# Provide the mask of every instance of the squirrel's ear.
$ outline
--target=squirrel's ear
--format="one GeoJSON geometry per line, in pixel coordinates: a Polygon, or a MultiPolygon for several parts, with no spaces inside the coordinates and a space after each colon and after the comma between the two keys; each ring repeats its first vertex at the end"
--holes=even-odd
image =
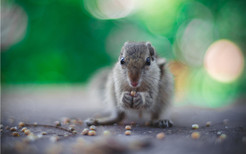
{"type": "Polygon", "coordinates": [[[160,68],[162,68],[166,63],[166,59],[164,58],[157,58],[157,63],[160,68]]]}
{"type": "Polygon", "coordinates": [[[155,56],[156,55],[155,50],[152,46],[150,42],[146,42],[146,45],[149,51],[151,56],[155,56]]]}

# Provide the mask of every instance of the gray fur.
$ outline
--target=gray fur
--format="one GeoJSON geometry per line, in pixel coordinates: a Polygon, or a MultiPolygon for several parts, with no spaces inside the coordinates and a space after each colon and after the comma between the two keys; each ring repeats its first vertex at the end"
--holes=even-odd
{"type": "MultiPolygon", "coordinates": [[[[127,118],[131,118],[130,112],[132,114],[144,113],[146,115],[144,121],[150,120],[156,123],[164,123],[155,121],[162,120],[168,118],[164,116],[171,102],[173,94],[173,78],[166,65],[166,60],[157,56],[155,50],[149,42],[126,42],[122,48],[118,61],[109,75],[107,80],[105,94],[106,98],[105,101],[110,104],[114,108],[111,110],[121,113],[126,113],[127,118]],[[151,58],[151,62],[150,66],[146,65],[146,60],[147,56],[151,58]],[[133,97],[129,94],[132,90],[137,92],[135,97],[133,97]],[[138,82],[137,87],[131,86],[131,82],[136,82],[134,81],[138,82]],[[120,61],[123,57],[125,61],[125,64],[121,66],[120,61]]],[[[93,119],[100,124],[99,119],[93,119]]],[[[94,123],[90,121],[89,125],[94,123]]],[[[119,122],[116,119],[115,122],[119,122]]],[[[105,124],[105,120],[103,123],[105,124]]]]}

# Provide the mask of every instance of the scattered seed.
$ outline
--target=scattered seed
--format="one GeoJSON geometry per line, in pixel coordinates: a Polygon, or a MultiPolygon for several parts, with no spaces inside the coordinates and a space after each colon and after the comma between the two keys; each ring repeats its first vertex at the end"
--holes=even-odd
{"type": "Polygon", "coordinates": [[[219,137],[219,139],[223,140],[227,138],[227,135],[225,134],[221,134],[219,137]]]}
{"type": "Polygon", "coordinates": [[[50,141],[55,142],[56,142],[60,139],[59,138],[58,136],[52,136],[51,138],[50,136],[50,141]]]}
{"type": "Polygon", "coordinates": [[[197,124],[192,124],[192,129],[198,129],[199,127],[199,125],[197,124]]]}
{"type": "Polygon", "coordinates": [[[131,135],[131,131],[130,130],[126,130],[125,133],[125,135],[131,135]]]}
{"type": "Polygon", "coordinates": [[[25,127],[24,127],[20,130],[23,132],[28,129],[25,127]]]}
{"type": "Polygon", "coordinates": [[[132,129],[130,125],[126,125],[125,128],[127,130],[131,130],[132,129]]]}
{"type": "Polygon", "coordinates": [[[13,132],[12,135],[13,136],[17,137],[20,136],[18,132],[13,132]]]}
{"type": "Polygon", "coordinates": [[[107,130],[104,130],[103,133],[104,136],[110,136],[111,134],[111,132],[107,130]]]}
{"type": "Polygon", "coordinates": [[[24,134],[28,135],[32,132],[30,130],[26,129],[24,132],[24,134]]]}
{"type": "Polygon", "coordinates": [[[23,122],[19,122],[18,126],[20,127],[18,128],[21,128],[25,126],[25,123],[23,122]]]}
{"type": "Polygon", "coordinates": [[[136,95],[136,91],[132,91],[131,90],[130,95],[134,97],[136,95]]]}
{"type": "Polygon", "coordinates": [[[82,130],[84,131],[81,132],[82,135],[88,135],[89,129],[86,128],[82,130]]]}
{"type": "Polygon", "coordinates": [[[92,125],[88,128],[91,130],[96,130],[96,126],[92,125]]]}
{"type": "Polygon", "coordinates": [[[34,122],[33,125],[36,126],[39,124],[36,122],[34,122]]]}
{"type": "Polygon", "coordinates": [[[44,135],[47,135],[47,132],[43,132],[40,134],[44,135]]]}
{"type": "Polygon", "coordinates": [[[94,130],[90,130],[88,133],[89,136],[95,136],[96,135],[96,131],[94,130]]]}
{"type": "Polygon", "coordinates": [[[17,129],[17,127],[12,127],[11,126],[10,131],[16,131],[17,129]]]}
{"type": "Polygon", "coordinates": [[[61,126],[61,122],[59,121],[55,121],[54,124],[55,122],[55,126],[58,126],[56,127],[61,126]]]}
{"type": "Polygon", "coordinates": [[[62,118],[63,123],[65,124],[69,124],[70,123],[70,119],[66,117],[62,118]]]}
{"type": "Polygon", "coordinates": [[[218,131],[217,134],[219,136],[223,133],[220,131],[218,131]]]}
{"type": "Polygon", "coordinates": [[[191,135],[192,138],[195,139],[199,139],[200,137],[200,133],[198,132],[193,132],[191,135]]]}
{"type": "Polygon", "coordinates": [[[206,123],[206,127],[210,127],[211,126],[211,122],[209,121],[207,122],[206,123]]]}
{"type": "Polygon", "coordinates": [[[165,135],[162,131],[160,134],[159,132],[156,136],[156,138],[160,140],[164,138],[165,136],[165,135]]]}
{"type": "Polygon", "coordinates": [[[68,128],[70,131],[74,131],[75,129],[75,125],[69,125],[69,128],[68,128]]]}

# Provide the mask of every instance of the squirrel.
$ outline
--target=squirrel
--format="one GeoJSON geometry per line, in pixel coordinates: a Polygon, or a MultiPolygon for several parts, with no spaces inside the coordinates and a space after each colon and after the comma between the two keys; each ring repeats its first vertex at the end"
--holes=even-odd
{"type": "Polygon", "coordinates": [[[104,101],[108,103],[112,106],[111,113],[108,117],[100,118],[88,118],[85,122],[88,126],[93,125],[111,125],[120,122],[126,117],[131,118],[131,114],[138,114],[140,119],[144,113],[144,121],[155,127],[167,128],[173,125],[172,121],[165,117],[172,100],[173,94],[173,76],[169,71],[166,64],[167,64],[166,59],[158,57],[154,48],[150,42],[125,42],[122,48],[117,62],[111,71],[104,72],[104,77],[99,80],[101,84],[100,86],[105,88],[99,92],[103,93],[105,97],[104,101]]]}

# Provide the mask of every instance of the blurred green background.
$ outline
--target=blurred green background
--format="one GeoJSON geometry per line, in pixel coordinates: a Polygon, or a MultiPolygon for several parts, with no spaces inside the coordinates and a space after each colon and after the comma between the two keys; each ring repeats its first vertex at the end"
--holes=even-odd
{"type": "Polygon", "coordinates": [[[246,34],[246,0],[218,0],[106,0],[2,0],[1,5],[1,83],[5,85],[14,84],[86,84],[92,75],[99,69],[105,66],[110,66],[116,62],[121,47],[125,41],[150,41],[156,49],[159,55],[164,56],[170,61],[170,69],[174,73],[176,84],[176,93],[175,102],[184,104],[188,103],[209,107],[218,107],[227,105],[245,96],[246,86],[245,64],[246,34]]]}

